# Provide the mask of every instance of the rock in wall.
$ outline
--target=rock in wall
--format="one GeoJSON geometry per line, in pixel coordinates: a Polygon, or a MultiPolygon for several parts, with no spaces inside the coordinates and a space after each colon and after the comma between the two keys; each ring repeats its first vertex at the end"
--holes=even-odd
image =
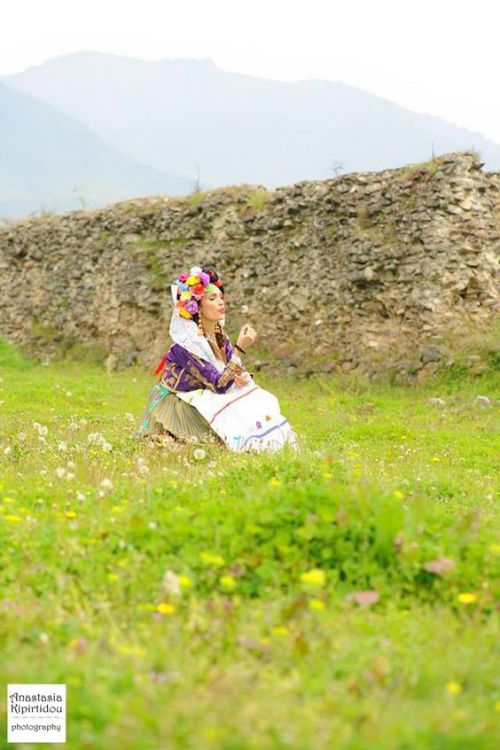
{"type": "Polygon", "coordinates": [[[441,155],[425,163],[377,172],[345,174],[334,179],[300,182],[268,192],[264,187],[242,185],[179,198],[159,196],[120,203],[97,210],[30,218],[0,227],[0,335],[42,359],[89,349],[122,365],[136,362],[151,366],[169,345],[168,326],[172,310],[169,283],[189,266],[207,260],[215,263],[226,285],[228,331],[234,333],[245,320],[258,329],[262,365],[296,367],[298,372],[331,371],[338,367],[356,369],[373,377],[387,369],[413,375],[442,357],[442,335],[463,325],[479,325],[499,314],[498,259],[500,247],[500,173],[484,173],[476,151],[441,155]]]}

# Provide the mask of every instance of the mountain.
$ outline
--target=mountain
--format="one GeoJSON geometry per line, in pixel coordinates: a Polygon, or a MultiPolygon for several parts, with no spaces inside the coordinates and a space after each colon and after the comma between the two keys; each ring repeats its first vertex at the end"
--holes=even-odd
{"type": "Polygon", "coordinates": [[[186,178],[166,175],[150,167],[139,164],[117,152],[85,125],[50,105],[18,91],[0,82],[0,218],[18,218],[39,210],[64,211],[86,207],[96,207],[111,202],[154,193],[183,194],[190,188],[190,181],[186,178]]]}
{"type": "Polygon", "coordinates": [[[164,59],[152,62],[116,55],[85,51],[61,56],[2,79],[18,90],[38,97],[84,123],[127,157],[163,171],[189,175],[208,187],[240,183],[260,183],[272,188],[306,179],[322,179],[334,176],[336,166],[339,172],[376,171],[429,159],[435,154],[471,149],[478,151],[488,170],[500,170],[500,146],[479,133],[451,124],[440,118],[412,112],[383,98],[339,82],[316,80],[280,82],[220,70],[211,59],[164,59]]]}

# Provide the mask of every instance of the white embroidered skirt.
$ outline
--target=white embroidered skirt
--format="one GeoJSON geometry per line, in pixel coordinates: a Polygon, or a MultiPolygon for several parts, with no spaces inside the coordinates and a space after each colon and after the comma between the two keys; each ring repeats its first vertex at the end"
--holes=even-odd
{"type": "Polygon", "coordinates": [[[194,407],[204,418],[210,427],[223,441],[231,451],[278,451],[285,445],[291,446],[294,450],[298,450],[297,439],[287,419],[281,414],[278,398],[252,381],[243,387],[232,386],[225,394],[218,394],[205,388],[187,392],[177,392],[175,396],[194,407]]]}

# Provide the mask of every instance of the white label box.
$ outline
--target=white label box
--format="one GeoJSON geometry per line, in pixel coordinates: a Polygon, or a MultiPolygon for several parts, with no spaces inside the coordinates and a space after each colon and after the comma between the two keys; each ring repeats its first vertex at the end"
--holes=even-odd
{"type": "Polygon", "coordinates": [[[45,683],[37,684],[21,683],[21,684],[7,684],[7,743],[14,743],[27,742],[32,743],[66,743],[66,685],[45,683]]]}

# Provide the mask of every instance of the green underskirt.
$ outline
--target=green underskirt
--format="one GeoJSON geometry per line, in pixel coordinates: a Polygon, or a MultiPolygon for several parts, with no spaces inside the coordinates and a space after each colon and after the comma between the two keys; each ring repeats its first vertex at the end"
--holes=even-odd
{"type": "Polygon", "coordinates": [[[195,408],[178,397],[159,382],[151,390],[145,410],[136,432],[137,438],[160,434],[169,434],[176,438],[199,442],[212,442],[223,443],[205,419],[195,408]]]}

